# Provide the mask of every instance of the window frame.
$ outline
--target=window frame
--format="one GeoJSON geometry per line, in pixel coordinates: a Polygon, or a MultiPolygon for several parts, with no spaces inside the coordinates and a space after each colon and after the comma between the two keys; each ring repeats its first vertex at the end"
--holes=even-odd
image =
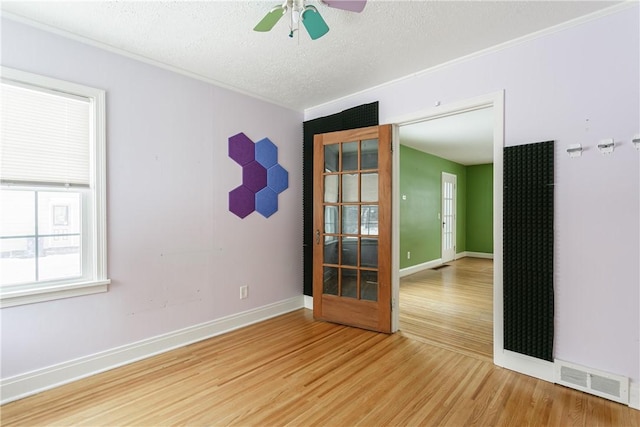
{"type": "MultiPolygon", "coordinates": [[[[79,96],[89,99],[91,107],[90,140],[90,184],[87,195],[82,195],[82,204],[90,209],[90,225],[87,230],[82,229],[82,239],[89,239],[90,255],[89,261],[83,254],[82,265],[84,279],[67,279],[0,286],[0,308],[47,301],[84,295],[106,292],[110,281],[107,274],[107,249],[106,186],[106,94],[103,90],[6,67],[0,66],[1,79],[28,86],[35,86],[50,91],[79,96]],[[84,271],[89,268],[88,278],[84,271]]],[[[34,190],[34,185],[2,184],[3,187],[22,187],[26,190],[34,190]]],[[[65,188],[61,185],[52,188],[65,188]]]]}

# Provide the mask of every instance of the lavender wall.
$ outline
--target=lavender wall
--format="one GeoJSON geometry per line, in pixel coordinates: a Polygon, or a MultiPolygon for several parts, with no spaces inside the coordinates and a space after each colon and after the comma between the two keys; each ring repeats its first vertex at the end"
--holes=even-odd
{"type": "Polygon", "coordinates": [[[2,65],[107,90],[108,221],[109,275],[113,282],[108,293],[1,309],[2,331],[1,369],[3,378],[34,370],[169,332],[302,295],[301,220],[301,167],[302,113],[289,110],[109,52],[3,19],[2,24],[2,65]],[[255,212],[243,220],[228,211],[228,192],[241,183],[241,168],[227,156],[227,138],[242,131],[255,141],[267,136],[279,147],[278,161],[289,173],[289,188],[279,195],[279,211],[267,219],[255,212]],[[249,285],[249,299],[239,300],[239,285],[249,285]]]}
{"type": "Polygon", "coordinates": [[[390,119],[430,108],[439,100],[443,105],[505,89],[505,144],[509,146],[556,139],[555,268],[555,357],[561,359],[640,380],[640,360],[639,195],[639,153],[631,144],[632,135],[640,133],[640,74],[639,9],[637,4],[603,17],[501,50],[489,53],[307,110],[304,115],[306,120],[366,102],[380,101],[380,123],[387,123],[390,119]],[[599,139],[613,137],[618,145],[611,156],[602,156],[595,147],[599,139]],[[580,143],[587,148],[580,159],[570,159],[565,150],[572,143],[580,143]]]}

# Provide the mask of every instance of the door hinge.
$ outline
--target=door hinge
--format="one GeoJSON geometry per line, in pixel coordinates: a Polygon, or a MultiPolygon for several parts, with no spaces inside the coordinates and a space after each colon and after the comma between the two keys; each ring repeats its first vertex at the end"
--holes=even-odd
{"type": "Polygon", "coordinates": [[[390,143],[390,152],[393,153],[393,143],[390,143]]]}
{"type": "Polygon", "coordinates": [[[393,313],[394,309],[395,303],[395,298],[392,298],[391,301],[391,310],[393,313]]]}

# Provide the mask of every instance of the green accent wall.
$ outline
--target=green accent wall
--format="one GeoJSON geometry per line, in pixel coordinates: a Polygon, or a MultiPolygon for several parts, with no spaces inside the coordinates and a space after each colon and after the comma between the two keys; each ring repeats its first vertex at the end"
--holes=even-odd
{"type": "Polygon", "coordinates": [[[457,206],[456,253],[467,251],[493,253],[493,164],[465,166],[405,146],[400,144],[400,269],[406,268],[441,258],[441,238],[442,222],[439,216],[441,212],[441,197],[442,171],[457,175],[457,206]],[[411,259],[407,258],[407,252],[411,252],[411,259]]]}
{"type": "Polygon", "coordinates": [[[466,251],[466,194],[467,190],[466,167],[456,163],[401,145],[400,150],[400,268],[406,268],[417,264],[421,264],[441,257],[441,237],[442,223],[440,218],[441,210],[441,191],[442,171],[457,175],[457,219],[456,252],[466,251]],[[407,252],[411,252],[411,259],[407,258],[407,252]]]}
{"type": "Polygon", "coordinates": [[[493,253],[493,164],[482,164],[482,165],[467,166],[467,217],[466,250],[472,252],[493,253]]]}

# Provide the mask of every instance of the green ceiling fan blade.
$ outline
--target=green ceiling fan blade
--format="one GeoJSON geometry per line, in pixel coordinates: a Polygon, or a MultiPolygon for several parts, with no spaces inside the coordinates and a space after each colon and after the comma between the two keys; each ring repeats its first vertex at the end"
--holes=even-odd
{"type": "Polygon", "coordinates": [[[326,34],[329,30],[328,26],[320,14],[315,7],[311,6],[307,6],[302,14],[302,22],[310,36],[312,40],[316,40],[326,34]]]}
{"type": "Polygon", "coordinates": [[[285,13],[287,9],[282,6],[275,7],[255,26],[254,31],[262,32],[266,32],[270,31],[285,13]]]}

